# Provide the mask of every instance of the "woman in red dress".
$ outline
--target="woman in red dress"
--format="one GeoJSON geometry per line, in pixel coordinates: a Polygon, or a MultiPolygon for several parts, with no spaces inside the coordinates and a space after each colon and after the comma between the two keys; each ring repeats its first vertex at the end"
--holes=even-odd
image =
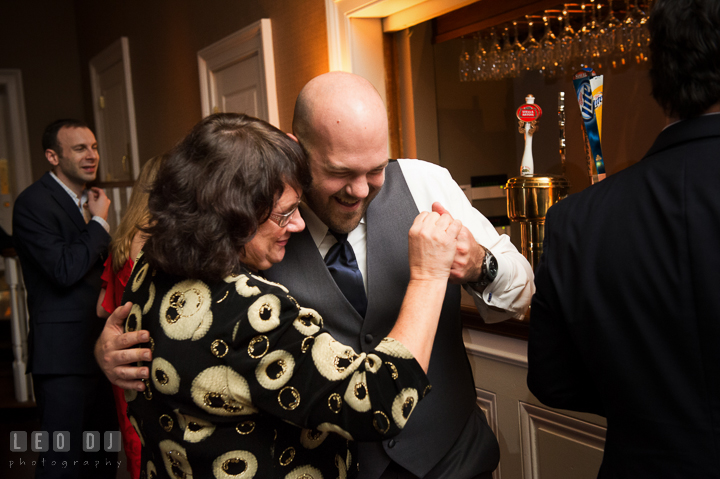
{"type": "MultiPolygon", "coordinates": [[[[135,185],[125,213],[113,236],[108,257],[105,263],[105,269],[101,278],[103,282],[97,305],[97,313],[99,317],[106,318],[120,305],[124,290],[133,268],[135,259],[145,243],[146,237],[139,229],[147,223],[148,215],[148,194],[164,156],[159,156],[147,160],[135,185]]],[[[127,469],[133,479],[139,479],[140,471],[141,444],[136,432],[130,423],[126,414],[127,405],[123,389],[113,385],[113,389],[120,428],[122,433],[123,443],[128,463],[127,469]]]]}

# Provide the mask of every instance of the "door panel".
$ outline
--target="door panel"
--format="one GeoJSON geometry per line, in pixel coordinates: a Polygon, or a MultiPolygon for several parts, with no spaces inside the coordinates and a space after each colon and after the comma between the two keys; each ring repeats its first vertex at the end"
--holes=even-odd
{"type": "Polygon", "coordinates": [[[99,73],[98,78],[101,96],[100,115],[99,121],[103,124],[103,131],[102,138],[99,138],[101,173],[103,181],[123,181],[132,179],[129,157],[129,150],[130,138],[128,128],[128,119],[126,89],[123,66],[122,62],[117,62],[109,68],[99,73]]]}
{"type": "Polygon", "coordinates": [[[4,85],[0,85],[0,225],[8,234],[12,234],[12,219],[13,199],[17,192],[16,187],[13,180],[14,176],[11,171],[13,164],[13,160],[11,152],[10,115],[8,92],[4,85]]]}
{"type": "Polygon", "coordinates": [[[214,76],[216,93],[218,101],[217,107],[224,112],[232,112],[243,113],[253,116],[266,119],[266,115],[258,100],[260,92],[260,67],[258,55],[254,54],[250,57],[215,72],[214,76]]]}

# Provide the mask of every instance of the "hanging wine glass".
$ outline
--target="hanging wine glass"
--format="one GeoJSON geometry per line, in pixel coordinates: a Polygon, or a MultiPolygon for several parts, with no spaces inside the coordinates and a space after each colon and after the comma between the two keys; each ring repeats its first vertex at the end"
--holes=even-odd
{"type": "Polygon", "coordinates": [[[530,70],[540,69],[539,53],[540,45],[533,36],[533,22],[529,15],[526,18],[528,22],[528,36],[523,43],[523,46],[525,50],[524,63],[525,69],[529,71],[530,70]]]}
{"type": "Polygon", "coordinates": [[[585,65],[586,59],[586,52],[587,48],[586,45],[588,41],[587,33],[588,27],[586,24],[586,9],[585,4],[581,4],[581,27],[576,31],[572,47],[571,68],[574,71],[585,65]]]}
{"type": "Polygon", "coordinates": [[[518,26],[518,22],[514,21],[513,23],[515,40],[512,45],[512,63],[515,70],[515,76],[519,75],[525,68],[524,62],[526,55],[525,48],[519,40],[518,26]]]}
{"type": "Polygon", "coordinates": [[[613,59],[612,56],[616,49],[618,37],[618,30],[620,27],[621,22],[614,14],[612,6],[612,0],[608,0],[608,13],[605,19],[601,24],[601,28],[604,33],[600,46],[602,56],[607,56],[612,64],[613,59]]]}
{"type": "Polygon", "coordinates": [[[633,34],[634,45],[636,57],[636,61],[639,63],[642,61],[647,61],[647,54],[646,43],[649,43],[649,35],[647,24],[648,16],[637,4],[637,0],[635,0],[635,8],[636,20],[637,20],[633,34]],[[648,32],[647,36],[645,32],[648,32]]]}
{"type": "Polygon", "coordinates": [[[635,10],[631,7],[630,0],[625,0],[626,10],[625,18],[623,19],[622,36],[623,51],[624,55],[623,60],[629,60],[632,56],[635,44],[634,35],[635,25],[637,21],[635,17],[635,10]]]}
{"type": "Polygon", "coordinates": [[[557,68],[556,57],[556,53],[555,55],[557,39],[550,26],[550,18],[546,11],[542,18],[544,25],[544,32],[543,37],[538,41],[541,47],[539,64],[541,73],[547,76],[546,77],[551,78],[555,76],[557,68]]]}
{"type": "Polygon", "coordinates": [[[575,33],[570,24],[570,15],[568,7],[566,3],[562,12],[562,16],[564,25],[558,39],[558,57],[560,65],[564,68],[569,68],[573,54],[573,47],[575,39],[575,33]]]}
{"type": "Polygon", "coordinates": [[[600,55],[600,50],[598,44],[601,33],[597,19],[596,10],[594,0],[588,5],[582,5],[590,11],[590,19],[585,32],[585,47],[584,54],[588,64],[593,66],[597,65],[600,55]]]}
{"type": "Polygon", "coordinates": [[[597,60],[597,67],[602,68],[606,57],[606,53],[604,49],[604,40],[607,34],[602,21],[604,4],[598,2],[594,7],[594,20],[597,26],[593,40],[593,47],[597,60]]]}
{"type": "Polygon", "coordinates": [[[487,52],[486,62],[487,68],[487,79],[494,80],[500,79],[499,73],[502,54],[502,50],[499,44],[494,27],[490,34],[490,45],[487,52]]]}
{"type": "Polygon", "coordinates": [[[650,11],[652,4],[652,0],[648,4],[646,11],[646,19],[643,25],[641,36],[642,50],[644,55],[644,59],[646,62],[649,58],[650,52],[650,43],[651,41],[649,27],[646,20],[649,20],[650,11]]]}
{"type": "Polygon", "coordinates": [[[462,41],[461,53],[459,59],[459,80],[462,82],[470,81],[471,79],[472,72],[470,55],[468,51],[467,46],[466,40],[463,36],[462,41]]]}
{"type": "Polygon", "coordinates": [[[473,80],[477,81],[481,81],[486,79],[487,75],[487,67],[486,56],[487,54],[483,47],[482,41],[482,37],[478,35],[476,42],[476,50],[473,56],[473,80]]]}
{"type": "Polygon", "coordinates": [[[502,78],[511,78],[515,76],[515,69],[513,51],[513,47],[509,38],[509,28],[505,25],[502,36],[503,38],[501,56],[501,71],[500,73],[502,78]]]}

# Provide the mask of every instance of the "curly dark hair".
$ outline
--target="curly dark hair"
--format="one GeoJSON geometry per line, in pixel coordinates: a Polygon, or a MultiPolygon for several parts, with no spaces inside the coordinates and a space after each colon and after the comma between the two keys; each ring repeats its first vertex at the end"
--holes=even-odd
{"type": "Polygon", "coordinates": [[[150,264],[168,273],[212,283],[240,270],[242,265],[240,255],[257,230],[260,224],[267,220],[277,199],[282,195],[286,183],[299,188],[306,186],[308,176],[305,157],[299,145],[278,129],[261,120],[241,114],[229,113],[212,114],[200,121],[184,139],[170,151],[169,156],[160,167],[149,197],[150,225],[143,229],[149,236],[143,250],[150,264]]]}
{"type": "Polygon", "coordinates": [[[58,141],[57,136],[58,132],[63,128],[89,128],[85,122],[75,119],[59,119],[46,126],[42,138],[42,145],[43,151],[50,149],[54,151],[61,156],[63,155],[62,149],[58,141]]]}
{"type": "Polygon", "coordinates": [[[651,59],[652,67],[650,73],[652,84],[652,95],[669,116],[685,119],[699,116],[712,106],[720,101],[720,0],[657,0],[649,17],[651,59]]]}

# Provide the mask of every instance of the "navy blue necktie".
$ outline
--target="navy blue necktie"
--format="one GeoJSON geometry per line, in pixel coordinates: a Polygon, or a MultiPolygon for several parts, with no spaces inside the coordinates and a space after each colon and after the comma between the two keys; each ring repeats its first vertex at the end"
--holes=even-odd
{"type": "Polygon", "coordinates": [[[329,250],[325,257],[325,262],[331,275],[340,289],[351,304],[362,317],[365,317],[367,306],[367,300],[362,275],[359,269],[355,255],[351,246],[347,241],[347,234],[336,233],[330,229],[330,233],[336,238],[337,242],[329,250]]]}

